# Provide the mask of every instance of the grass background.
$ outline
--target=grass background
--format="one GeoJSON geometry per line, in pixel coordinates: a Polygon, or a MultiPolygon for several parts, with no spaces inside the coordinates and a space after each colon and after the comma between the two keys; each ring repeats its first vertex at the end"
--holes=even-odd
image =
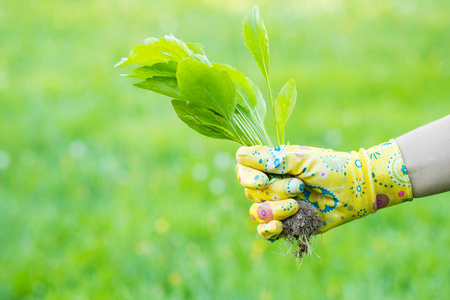
{"type": "Polygon", "coordinates": [[[313,1],[283,0],[277,1],[199,0],[185,1],[45,0],[41,1],[5,0],[0,5],[0,299],[380,299],[438,299],[450,294],[448,193],[413,201],[333,230],[317,239],[317,256],[308,257],[298,271],[294,260],[279,243],[271,245],[255,237],[255,223],[248,215],[249,202],[235,179],[234,171],[236,144],[202,137],[177,120],[167,99],[130,86],[133,80],[118,77],[124,70],[113,69],[113,65],[147,37],[171,33],[186,41],[204,43],[210,61],[232,64],[253,79],[265,92],[263,79],[243,43],[241,20],[254,4],[258,3],[270,37],[272,86],[276,94],[288,78],[295,78],[299,91],[299,102],[287,126],[290,143],[334,148],[347,151],[380,143],[448,114],[450,110],[450,25],[448,1],[313,1]]]}

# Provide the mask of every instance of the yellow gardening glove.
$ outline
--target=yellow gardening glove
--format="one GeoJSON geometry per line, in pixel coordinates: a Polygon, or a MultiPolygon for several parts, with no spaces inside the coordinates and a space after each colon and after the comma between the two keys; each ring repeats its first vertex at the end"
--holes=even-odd
{"type": "Polygon", "coordinates": [[[237,151],[237,174],[239,182],[246,188],[245,193],[247,198],[255,202],[250,209],[251,216],[260,223],[258,230],[260,235],[273,242],[283,230],[281,221],[291,215],[299,209],[293,197],[310,204],[317,210],[318,215],[323,221],[323,225],[319,232],[322,233],[332,228],[375,212],[379,209],[412,200],[413,196],[409,177],[400,151],[394,139],[390,141],[373,147],[367,150],[361,149],[357,152],[337,152],[333,150],[299,146],[281,146],[270,148],[264,146],[242,147],[237,151]],[[290,174],[290,178],[269,180],[265,173],[282,174],[290,174]]]}
{"type": "Polygon", "coordinates": [[[298,195],[304,190],[304,183],[299,179],[294,177],[292,178],[278,179],[274,178],[269,181],[267,175],[255,169],[238,164],[236,170],[239,182],[246,188],[246,194],[247,198],[255,202],[250,209],[250,214],[253,219],[261,223],[258,227],[259,234],[271,242],[275,241],[283,230],[282,223],[278,220],[283,220],[296,213],[299,208],[298,202],[292,198],[298,195]]]}

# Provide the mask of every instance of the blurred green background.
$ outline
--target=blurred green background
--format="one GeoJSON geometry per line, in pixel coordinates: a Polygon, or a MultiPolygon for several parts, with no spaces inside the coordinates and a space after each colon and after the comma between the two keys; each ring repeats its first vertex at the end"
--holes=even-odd
{"type": "Polygon", "coordinates": [[[333,230],[319,237],[315,243],[317,254],[305,259],[300,269],[281,243],[270,244],[256,238],[255,223],[248,215],[249,202],[235,179],[234,171],[236,144],[200,136],[177,119],[167,98],[133,87],[133,79],[118,77],[125,71],[112,68],[136,44],[151,36],[157,37],[170,33],[185,41],[204,43],[210,61],[230,64],[243,71],[265,91],[263,78],[243,43],[241,20],[254,4],[258,4],[270,37],[272,86],[276,94],[287,78],[295,78],[299,91],[298,104],[287,126],[287,136],[291,143],[333,148],[347,151],[380,143],[448,114],[450,110],[450,34],[450,1],[315,1],[282,0],[274,1],[205,0],[177,1],[45,0],[41,1],[5,0],[0,5],[0,299],[415,299],[441,299],[450,294],[448,193],[401,205],[333,230]]]}

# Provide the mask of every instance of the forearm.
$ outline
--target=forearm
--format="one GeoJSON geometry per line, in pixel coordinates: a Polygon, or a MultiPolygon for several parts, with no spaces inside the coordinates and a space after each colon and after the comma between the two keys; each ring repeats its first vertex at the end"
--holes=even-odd
{"type": "Polygon", "coordinates": [[[395,139],[402,153],[405,165],[408,171],[411,182],[414,197],[419,198],[443,192],[450,190],[450,115],[416,129],[395,139]]]}

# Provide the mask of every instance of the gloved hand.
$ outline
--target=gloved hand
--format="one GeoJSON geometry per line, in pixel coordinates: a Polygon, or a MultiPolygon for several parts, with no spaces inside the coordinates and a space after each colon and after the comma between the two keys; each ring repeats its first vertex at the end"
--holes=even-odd
{"type": "MultiPolygon", "coordinates": [[[[255,202],[250,209],[250,214],[253,219],[261,223],[258,227],[259,234],[271,242],[275,241],[283,230],[282,223],[278,220],[283,220],[296,213],[299,208],[298,202],[292,198],[298,195],[304,190],[304,185],[302,181],[296,177],[280,179],[274,178],[269,181],[267,175],[255,169],[238,164],[236,170],[239,182],[246,188],[246,194],[247,198],[255,202]]],[[[249,149],[254,148],[241,147],[239,151],[244,148],[249,149]]]]}
{"type": "Polygon", "coordinates": [[[237,174],[239,182],[246,188],[245,193],[247,198],[255,202],[250,209],[250,216],[259,222],[258,231],[260,235],[272,242],[276,239],[283,230],[281,221],[298,211],[298,206],[294,198],[307,202],[316,208],[319,217],[323,220],[322,233],[340,225],[376,212],[379,209],[407,201],[411,201],[413,197],[410,181],[400,150],[394,139],[390,141],[373,147],[367,150],[361,149],[357,152],[337,152],[333,150],[299,146],[281,146],[270,148],[264,146],[242,147],[237,151],[237,174]],[[282,174],[290,174],[290,178],[269,180],[265,173],[282,174]]]}

